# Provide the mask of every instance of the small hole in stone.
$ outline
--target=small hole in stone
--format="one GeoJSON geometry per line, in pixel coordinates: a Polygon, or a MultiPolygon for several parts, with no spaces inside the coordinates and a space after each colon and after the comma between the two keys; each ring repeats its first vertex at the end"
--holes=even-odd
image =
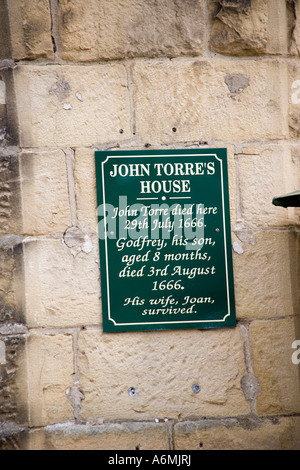
{"type": "Polygon", "coordinates": [[[133,397],[136,396],[137,392],[135,388],[133,387],[132,387],[128,389],[128,392],[129,396],[133,397]]]}
{"type": "Polygon", "coordinates": [[[123,132],[123,129],[120,129],[119,132],[121,134],[123,134],[124,130],[123,132]]]}
{"type": "Polygon", "coordinates": [[[139,451],[140,450],[140,446],[138,444],[135,448],[135,450],[139,451]]]}
{"type": "Polygon", "coordinates": [[[173,127],[172,130],[174,133],[178,130],[177,129],[176,127],[173,127]]]}
{"type": "Polygon", "coordinates": [[[203,443],[201,441],[199,444],[200,449],[202,446],[203,448],[203,443]]]}

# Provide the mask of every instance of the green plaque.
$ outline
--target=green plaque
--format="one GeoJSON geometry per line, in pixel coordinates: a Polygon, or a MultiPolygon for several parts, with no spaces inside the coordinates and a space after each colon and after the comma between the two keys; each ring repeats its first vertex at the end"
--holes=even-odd
{"type": "Polygon", "coordinates": [[[98,210],[98,221],[103,317],[103,332],[147,330],[232,327],[236,326],[234,296],[229,206],[227,160],[227,149],[205,149],[138,151],[95,151],[98,210]]]}

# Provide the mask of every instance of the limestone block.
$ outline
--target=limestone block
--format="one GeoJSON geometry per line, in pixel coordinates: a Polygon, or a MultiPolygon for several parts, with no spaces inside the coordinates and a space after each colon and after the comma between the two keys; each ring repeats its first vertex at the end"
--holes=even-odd
{"type": "Polygon", "coordinates": [[[74,61],[95,61],[101,59],[115,59],[144,56],[148,57],[165,56],[172,57],[185,54],[198,55],[203,52],[205,45],[205,8],[202,1],[196,0],[174,1],[150,0],[127,0],[120,2],[116,0],[93,0],[89,2],[88,9],[84,0],[80,0],[75,3],[68,0],[59,1],[59,29],[61,40],[63,59],[74,61]]]}
{"type": "Polygon", "coordinates": [[[3,21],[3,25],[7,30],[4,38],[4,44],[0,49],[2,58],[11,58],[15,60],[32,59],[43,57],[49,58],[54,56],[51,34],[51,22],[50,5],[48,0],[27,0],[20,2],[16,2],[13,0],[8,0],[2,3],[1,10],[3,21]]]}
{"type": "Polygon", "coordinates": [[[130,119],[129,100],[127,86],[127,75],[125,67],[119,64],[110,64],[108,65],[78,66],[63,65],[43,66],[18,66],[15,72],[15,85],[17,100],[17,110],[20,140],[21,147],[57,147],[88,146],[100,142],[118,141],[128,139],[130,135],[130,119]]]}
{"type": "Polygon", "coordinates": [[[174,431],[175,450],[299,450],[300,446],[300,417],[290,418],[281,417],[277,419],[261,421],[228,419],[221,421],[212,422],[202,420],[199,422],[184,422],[175,424],[174,431]]]}
{"type": "Polygon", "coordinates": [[[82,223],[87,223],[96,233],[98,229],[97,224],[97,204],[96,185],[95,162],[95,149],[76,149],[75,154],[75,169],[74,174],[75,180],[76,196],[77,214],[78,220],[82,223]]]}
{"type": "Polygon", "coordinates": [[[81,418],[87,421],[99,419],[112,420],[121,419],[150,420],[177,419],[189,416],[223,416],[248,413],[249,409],[240,384],[241,379],[245,372],[242,343],[239,328],[223,330],[151,332],[103,334],[98,330],[85,330],[79,334],[79,379],[85,398],[82,402],[81,418]],[[193,387],[197,383],[201,389],[199,393],[194,393],[193,387]]]}
{"type": "Polygon", "coordinates": [[[274,0],[269,0],[262,2],[259,0],[246,0],[235,2],[224,0],[212,0],[209,5],[211,23],[210,36],[210,44],[211,50],[222,54],[239,55],[274,54],[286,54],[288,50],[288,35],[286,2],[283,0],[277,0],[275,9],[274,6],[274,0]]]}
{"type": "Polygon", "coordinates": [[[72,339],[71,335],[58,334],[53,336],[41,335],[33,335],[29,336],[26,347],[27,363],[27,386],[28,394],[29,426],[43,426],[54,423],[72,420],[73,416],[71,407],[68,400],[65,392],[73,381],[73,362],[72,339]]]}
{"type": "Polygon", "coordinates": [[[136,126],[136,136],[149,144],[195,141],[221,140],[231,142],[243,140],[258,140],[279,139],[287,136],[287,104],[282,92],[282,86],[286,84],[287,73],[285,64],[269,60],[260,61],[248,60],[225,61],[221,59],[214,59],[209,62],[205,60],[180,59],[174,60],[149,61],[140,60],[136,62],[133,68],[134,97],[136,126]]]}
{"type": "Polygon", "coordinates": [[[299,365],[293,363],[292,359],[292,355],[294,351],[292,345],[294,341],[299,339],[299,326],[299,317],[290,318],[267,321],[256,321],[250,324],[250,337],[252,353],[253,369],[254,374],[260,382],[261,392],[257,397],[256,407],[258,414],[264,415],[271,414],[288,414],[299,413],[300,409],[300,394],[299,365]]]}
{"type": "Polygon", "coordinates": [[[23,233],[28,235],[45,234],[51,232],[55,232],[64,231],[71,221],[69,202],[67,174],[65,155],[63,151],[57,150],[58,151],[41,152],[37,153],[31,152],[23,152],[20,158],[20,168],[22,183],[23,226],[23,233]]]}
{"type": "Polygon", "coordinates": [[[43,430],[35,431],[29,434],[29,450],[37,450],[41,449],[54,450],[154,450],[167,450],[169,447],[167,426],[163,423],[119,423],[96,425],[91,426],[85,425],[59,424],[52,426],[48,426],[43,430]]]}
{"type": "Polygon", "coordinates": [[[37,240],[33,238],[29,238],[24,241],[25,294],[26,323],[32,327],[62,327],[84,325],[99,324],[101,316],[100,301],[100,289],[98,251],[98,237],[93,238],[77,229],[70,234],[65,242],[60,239],[48,239],[37,240]]]}
{"type": "Polygon", "coordinates": [[[297,209],[280,207],[272,205],[272,199],[281,195],[298,190],[300,187],[300,149],[298,144],[293,147],[277,144],[257,145],[246,146],[237,157],[238,163],[240,193],[241,215],[244,221],[248,227],[267,226],[283,226],[294,225],[300,222],[300,213],[297,209]]]}
{"type": "Polygon", "coordinates": [[[297,284],[297,239],[296,234],[292,232],[266,230],[257,232],[245,231],[238,234],[239,238],[240,253],[233,252],[235,294],[237,315],[238,319],[271,318],[292,315],[297,312],[298,289],[297,284]]]}

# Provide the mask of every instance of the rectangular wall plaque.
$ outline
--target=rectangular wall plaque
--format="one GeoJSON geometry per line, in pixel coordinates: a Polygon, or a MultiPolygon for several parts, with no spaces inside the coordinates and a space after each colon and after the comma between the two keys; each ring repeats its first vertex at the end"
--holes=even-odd
{"type": "Polygon", "coordinates": [[[103,332],[109,332],[145,330],[227,327],[236,326],[234,296],[228,187],[227,158],[226,149],[205,149],[138,151],[95,151],[98,212],[98,221],[103,317],[103,332]]]}

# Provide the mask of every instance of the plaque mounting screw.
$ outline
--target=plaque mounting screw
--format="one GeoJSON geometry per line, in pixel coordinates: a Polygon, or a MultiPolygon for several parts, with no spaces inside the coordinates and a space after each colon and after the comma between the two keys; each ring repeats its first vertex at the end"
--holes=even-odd
{"type": "Polygon", "coordinates": [[[135,388],[134,387],[130,387],[128,390],[128,392],[129,396],[133,397],[137,395],[137,392],[135,388]]]}
{"type": "Polygon", "coordinates": [[[195,383],[192,387],[193,392],[197,394],[198,393],[199,393],[201,389],[200,385],[196,384],[195,383]]]}

